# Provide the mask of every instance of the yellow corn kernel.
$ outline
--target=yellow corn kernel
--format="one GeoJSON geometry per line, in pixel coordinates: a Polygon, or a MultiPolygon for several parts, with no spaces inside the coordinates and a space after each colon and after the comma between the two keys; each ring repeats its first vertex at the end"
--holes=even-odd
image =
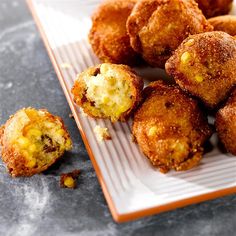
{"type": "Polygon", "coordinates": [[[69,188],[74,188],[75,186],[75,181],[72,177],[68,176],[69,177],[66,177],[64,181],[64,185],[69,188]]]}
{"type": "Polygon", "coordinates": [[[151,127],[148,131],[148,136],[154,136],[158,131],[158,127],[156,126],[151,127]]]}
{"type": "Polygon", "coordinates": [[[37,149],[36,145],[35,144],[31,144],[28,149],[30,153],[31,152],[32,153],[36,151],[37,149]]]}
{"type": "Polygon", "coordinates": [[[195,81],[199,83],[203,82],[204,78],[202,77],[204,76],[198,75],[195,76],[195,81]]]}
{"type": "Polygon", "coordinates": [[[178,142],[177,142],[172,144],[171,148],[177,150],[175,151],[181,152],[185,151],[186,147],[187,146],[182,143],[178,142]]]}
{"type": "Polygon", "coordinates": [[[116,82],[117,82],[115,78],[111,77],[110,77],[108,81],[110,83],[108,84],[112,86],[116,84],[116,82]]]}
{"type": "Polygon", "coordinates": [[[22,148],[27,148],[30,144],[30,143],[29,139],[23,136],[21,137],[17,140],[17,142],[20,146],[22,148]]]}
{"type": "Polygon", "coordinates": [[[28,160],[33,156],[31,154],[30,155],[28,151],[24,150],[23,149],[22,153],[24,157],[28,160]]]}
{"type": "Polygon", "coordinates": [[[181,62],[184,64],[188,63],[191,58],[191,54],[188,52],[184,52],[181,57],[181,62]]]}
{"type": "Polygon", "coordinates": [[[34,129],[30,129],[27,133],[27,136],[41,137],[42,133],[39,129],[38,129],[32,128],[34,129]]]}
{"type": "Polygon", "coordinates": [[[194,44],[194,39],[190,39],[183,45],[189,46],[193,46],[194,44]]]}
{"type": "Polygon", "coordinates": [[[63,129],[60,129],[56,131],[56,134],[62,136],[66,133],[65,132],[63,129]]]}
{"type": "Polygon", "coordinates": [[[36,159],[34,158],[32,158],[26,162],[25,166],[31,168],[35,167],[36,165],[36,159]]]}
{"type": "Polygon", "coordinates": [[[103,103],[107,103],[111,100],[107,97],[104,97],[103,99],[103,103]]]}

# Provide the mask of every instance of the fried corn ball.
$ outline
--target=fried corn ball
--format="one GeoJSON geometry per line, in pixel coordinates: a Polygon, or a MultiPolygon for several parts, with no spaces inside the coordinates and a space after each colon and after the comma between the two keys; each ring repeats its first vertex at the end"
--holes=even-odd
{"type": "Polygon", "coordinates": [[[232,7],[232,4],[233,0],[195,0],[198,4],[199,7],[202,11],[204,15],[208,18],[216,16],[228,14],[232,7]]]}
{"type": "Polygon", "coordinates": [[[227,97],[231,89],[236,83],[236,42],[234,38],[226,33],[214,31],[191,36],[186,39],[179,47],[171,58],[166,62],[166,70],[169,75],[173,77],[179,86],[193,95],[199,97],[205,104],[208,108],[214,108],[227,97]]]}
{"type": "Polygon", "coordinates": [[[147,62],[152,66],[164,68],[165,62],[172,54],[175,49],[180,45],[182,41],[190,35],[213,30],[213,28],[207,21],[194,0],[140,0],[135,6],[127,21],[127,28],[131,41],[131,45],[136,52],[140,53],[147,62]]]}
{"type": "Polygon", "coordinates": [[[143,152],[149,159],[154,166],[158,168],[163,173],[167,172],[171,169],[178,171],[188,170],[198,165],[202,157],[203,151],[202,145],[211,136],[211,130],[204,115],[199,108],[197,102],[188,96],[180,89],[176,86],[165,85],[163,82],[157,81],[148,86],[144,91],[145,100],[135,114],[132,132],[135,139],[143,152]]]}
{"type": "Polygon", "coordinates": [[[137,106],[141,100],[141,94],[143,86],[143,80],[139,77],[136,74],[130,67],[124,65],[120,65],[105,63],[88,69],[79,75],[72,89],[72,93],[74,96],[74,100],[76,104],[82,107],[83,111],[89,115],[96,118],[109,118],[113,122],[118,120],[125,121],[129,117],[132,112],[137,106]]]}
{"type": "Polygon", "coordinates": [[[115,1],[107,0],[101,3],[101,4],[95,12],[92,17],[92,27],[89,34],[89,40],[91,45],[94,52],[102,62],[108,62],[120,64],[124,64],[133,65],[139,63],[139,58],[137,54],[130,45],[130,41],[129,36],[126,29],[126,23],[127,19],[131,12],[137,0],[126,0],[128,1],[120,0],[115,1]]]}
{"type": "Polygon", "coordinates": [[[2,159],[6,164],[10,174],[15,177],[18,176],[31,176],[37,173],[39,173],[45,170],[55,162],[58,158],[62,156],[64,152],[72,148],[72,142],[61,118],[51,114],[46,110],[37,110],[33,108],[23,108],[10,117],[6,124],[1,127],[0,138],[0,143],[2,147],[1,153],[2,155],[2,159]]]}
{"type": "Polygon", "coordinates": [[[224,145],[228,152],[233,153],[231,154],[236,155],[236,88],[224,107],[219,110],[216,115],[216,119],[215,123],[217,132],[219,137],[221,141],[224,145]]]}
{"type": "Polygon", "coordinates": [[[228,15],[224,15],[226,16],[221,16],[210,18],[208,21],[214,28],[215,31],[222,31],[227,33],[231,35],[231,36],[235,36],[236,34],[236,16],[228,15]]]}

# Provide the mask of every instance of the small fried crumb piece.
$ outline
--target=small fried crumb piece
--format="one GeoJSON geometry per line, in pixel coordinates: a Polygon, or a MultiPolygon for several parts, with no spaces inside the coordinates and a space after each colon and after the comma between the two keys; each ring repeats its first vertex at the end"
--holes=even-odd
{"type": "Polygon", "coordinates": [[[97,125],[94,129],[94,133],[95,133],[97,138],[99,142],[102,142],[104,140],[110,140],[111,138],[111,137],[109,133],[107,128],[103,128],[97,125]]]}
{"type": "Polygon", "coordinates": [[[82,116],[87,117],[88,116],[81,107],[80,109],[81,113],[82,116]]]}
{"type": "Polygon", "coordinates": [[[71,69],[72,67],[72,65],[68,63],[63,63],[60,65],[62,69],[71,69]]]}
{"type": "Polygon", "coordinates": [[[69,116],[69,118],[74,119],[74,117],[72,113],[70,113],[69,116]]]}
{"type": "Polygon", "coordinates": [[[75,170],[72,172],[61,174],[60,179],[60,184],[61,188],[70,188],[75,189],[77,186],[77,177],[79,176],[80,172],[80,170],[75,170]]]}

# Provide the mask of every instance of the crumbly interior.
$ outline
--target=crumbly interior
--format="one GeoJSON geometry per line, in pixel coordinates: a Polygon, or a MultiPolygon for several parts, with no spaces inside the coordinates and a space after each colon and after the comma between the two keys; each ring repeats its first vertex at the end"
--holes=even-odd
{"type": "Polygon", "coordinates": [[[111,118],[112,122],[118,120],[122,113],[126,112],[132,105],[132,98],[131,89],[128,81],[113,69],[110,68],[103,64],[100,69],[100,73],[94,76],[84,77],[84,80],[86,84],[87,89],[86,90],[86,97],[91,103],[97,109],[105,116],[111,118]]]}
{"type": "Polygon", "coordinates": [[[11,141],[15,148],[24,156],[25,160],[25,166],[29,168],[40,168],[51,163],[55,159],[59,157],[63,154],[65,150],[70,150],[72,145],[71,141],[62,125],[61,121],[52,117],[47,113],[42,110],[38,111],[32,108],[28,108],[23,110],[18,113],[18,119],[15,120],[19,123],[14,127],[14,120],[13,123],[14,132],[11,132],[11,141]]]}
{"type": "Polygon", "coordinates": [[[109,133],[108,128],[103,128],[99,126],[96,126],[94,129],[94,131],[99,142],[100,141],[107,140],[111,139],[111,137],[109,133]]]}

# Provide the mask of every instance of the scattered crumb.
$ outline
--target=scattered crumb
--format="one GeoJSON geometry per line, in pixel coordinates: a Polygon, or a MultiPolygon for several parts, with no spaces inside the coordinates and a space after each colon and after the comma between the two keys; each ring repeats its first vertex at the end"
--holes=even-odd
{"type": "Polygon", "coordinates": [[[65,173],[61,174],[60,179],[60,187],[63,188],[70,188],[75,189],[77,186],[77,178],[79,175],[81,171],[79,170],[74,170],[74,171],[67,173],[65,173]]]}
{"type": "Polygon", "coordinates": [[[108,128],[103,128],[97,125],[94,129],[94,133],[95,133],[98,140],[100,142],[104,140],[110,140],[111,138],[111,137],[108,131],[108,128]]]}
{"type": "Polygon", "coordinates": [[[69,116],[69,118],[74,119],[74,117],[72,113],[70,113],[69,116]]]}
{"type": "Polygon", "coordinates": [[[63,63],[60,65],[62,69],[71,69],[72,67],[72,65],[68,63],[63,63]]]}
{"type": "Polygon", "coordinates": [[[82,116],[87,117],[88,116],[81,107],[80,109],[82,116]]]}

